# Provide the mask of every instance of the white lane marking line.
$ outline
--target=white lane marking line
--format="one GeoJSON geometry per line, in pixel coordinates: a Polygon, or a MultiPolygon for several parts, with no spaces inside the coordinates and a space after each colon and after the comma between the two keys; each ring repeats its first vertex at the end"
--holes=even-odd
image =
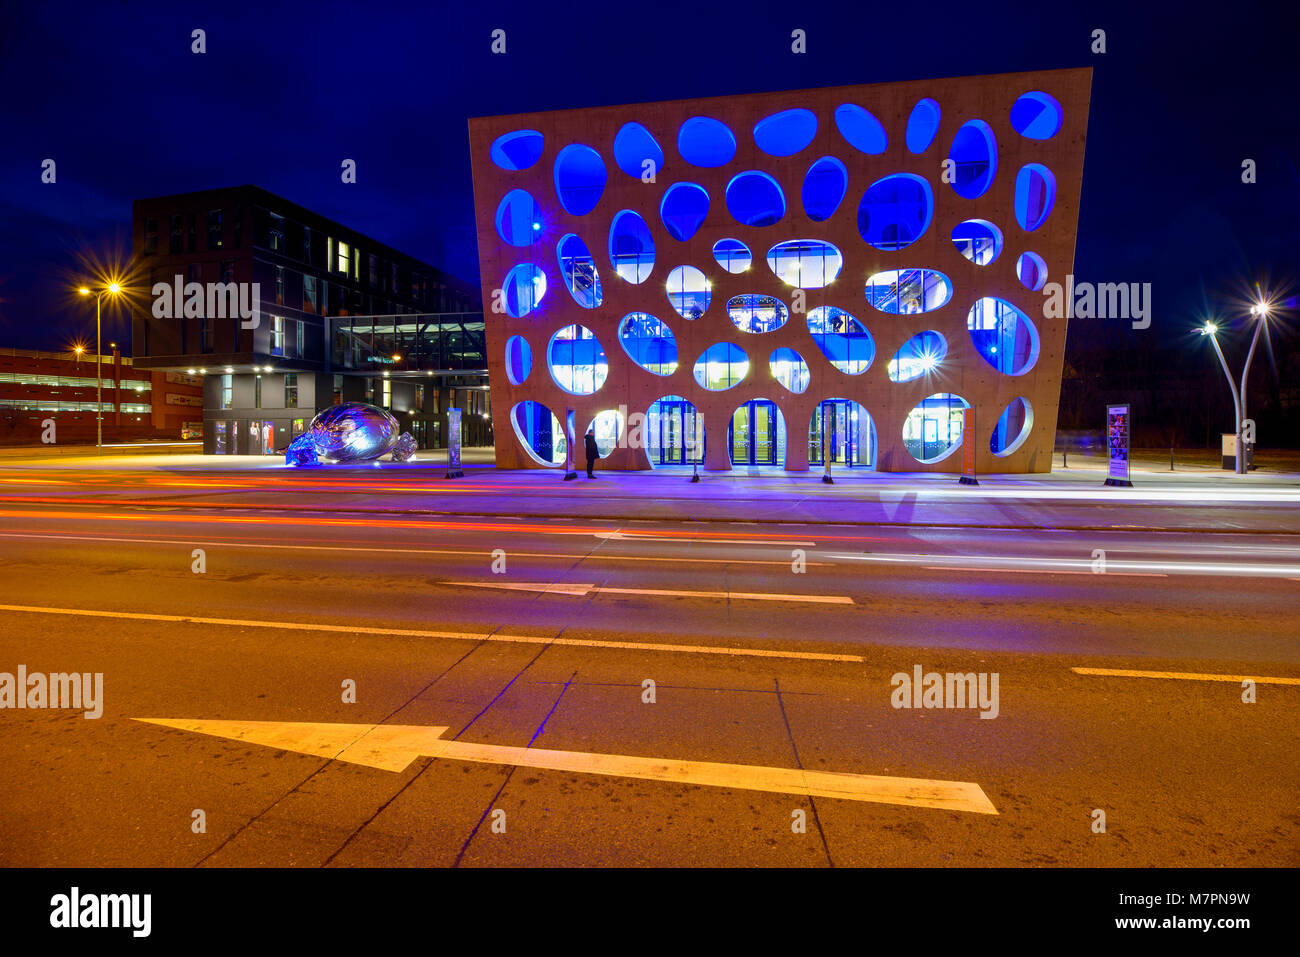
{"type": "Polygon", "coordinates": [[[49,614],[273,629],[387,636],[417,637],[485,642],[544,644],[658,652],[760,657],[796,660],[807,660],[861,663],[866,660],[863,656],[743,647],[718,647],[589,639],[561,638],[505,634],[473,633],[322,624],[306,622],[243,620],[98,610],[0,604],[0,610],[24,613],[49,614]]]}
{"type": "MultiPolygon", "coordinates": [[[[360,552],[465,555],[491,558],[486,550],[334,546],[310,544],[250,543],[233,541],[175,540],[151,538],[131,538],[99,536],[53,535],[30,533],[0,533],[0,538],[17,538],[46,540],[97,541],[120,543],[166,544],[233,548],[360,552]]],[[[789,566],[790,560],[728,559],[691,557],[687,556],[663,557],[620,555],[604,552],[575,553],[527,552],[512,551],[509,555],[513,558],[525,557],[643,562],[776,565],[789,566]]],[[[829,567],[833,562],[807,561],[805,565],[829,567]]]]}
{"type": "MultiPolygon", "coordinates": [[[[777,540],[710,539],[687,534],[678,536],[629,533],[618,531],[597,531],[590,534],[598,538],[615,540],[683,542],[706,544],[724,544],[761,545],[775,547],[816,547],[816,542],[777,540]]],[[[758,524],[756,523],[731,523],[735,524],[758,524]]]]}
{"type": "MultiPolygon", "coordinates": [[[[890,564],[915,565],[943,570],[976,571],[1006,571],[1029,570],[1036,566],[1043,569],[1091,571],[1092,562],[1088,558],[1075,559],[1005,556],[951,556],[928,554],[880,554],[820,553],[823,558],[890,564]]],[[[1141,574],[1167,576],[1173,574],[1200,575],[1221,575],[1251,577],[1288,577],[1296,574],[1297,566],[1241,563],[1154,561],[1126,560],[1107,558],[1104,572],[1097,577],[1116,574],[1136,575],[1141,574]]]]}
{"type": "Polygon", "coordinates": [[[1239,684],[1247,679],[1256,683],[1291,685],[1300,685],[1300,678],[1288,677],[1272,677],[1245,675],[1230,675],[1194,673],[1073,667],[1070,670],[1082,675],[1167,679],[1176,679],[1198,681],[1219,681],[1239,684]]]}
{"type": "Polygon", "coordinates": [[[923,567],[928,570],[947,571],[985,572],[1021,574],[1065,575],[1093,575],[1097,577],[1170,577],[1162,573],[1112,571],[1109,566],[1104,574],[1088,571],[1069,569],[1032,569],[1005,567],[975,567],[946,565],[942,566],[929,565],[923,567]]]}
{"type": "Polygon", "coordinates": [[[980,786],[975,783],[736,764],[461,742],[443,739],[447,726],[385,725],[136,718],[146,723],[400,773],[419,756],[501,765],[696,785],[991,814],[999,813],[980,786]]]}
{"type": "Polygon", "coordinates": [[[590,594],[601,594],[605,593],[649,596],[795,602],[830,604],[854,604],[850,596],[830,596],[775,593],[757,593],[726,591],[699,591],[656,589],[640,589],[572,583],[514,582],[442,581],[440,584],[463,587],[475,587],[562,594],[581,597],[590,594]]]}

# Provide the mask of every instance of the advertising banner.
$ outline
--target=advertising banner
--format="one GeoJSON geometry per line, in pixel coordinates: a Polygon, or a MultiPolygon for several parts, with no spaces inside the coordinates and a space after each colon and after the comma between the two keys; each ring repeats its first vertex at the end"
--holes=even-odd
{"type": "Polygon", "coordinates": [[[448,467],[447,478],[463,477],[463,473],[461,465],[461,408],[448,408],[448,467]]]}
{"type": "Polygon", "coordinates": [[[1130,430],[1129,405],[1107,406],[1107,425],[1106,432],[1108,451],[1108,476],[1104,484],[1108,486],[1131,487],[1132,483],[1129,477],[1129,452],[1130,430]]]}

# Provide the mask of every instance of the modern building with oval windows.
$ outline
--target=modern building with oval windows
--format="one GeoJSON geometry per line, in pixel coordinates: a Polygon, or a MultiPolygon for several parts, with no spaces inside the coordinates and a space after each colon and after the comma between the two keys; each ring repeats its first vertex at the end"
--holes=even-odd
{"type": "Polygon", "coordinates": [[[564,466],[568,412],[578,436],[594,425],[607,469],[643,469],[697,463],[711,470],[758,467],[802,471],[822,465],[824,447],[837,466],[888,471],[959,471],[964,409],[976,410],[977,466],[983,472],[1025,473],[1051,470],[1067,322],[1044,318],[1044,284],[1072,273],[1092,71],[1074,69],[782,92],[477,118],[469,123],[497,464],[507,468],[564,466]]]}

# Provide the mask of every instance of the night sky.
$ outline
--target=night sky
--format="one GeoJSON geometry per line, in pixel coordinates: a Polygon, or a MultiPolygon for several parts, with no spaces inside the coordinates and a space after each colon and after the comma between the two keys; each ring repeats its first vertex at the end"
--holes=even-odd
{"type": "MultiPolygon", "coordinates": [[[[1119,350],[1189,344],[1188,329],[1207,308],[1230,318],[1255,279],[1290,297],[1300,291],[1300,125],[1296,3],[1165,4],[1040,2],[927,4],[681,2],[441,3],[190,3],[124,2],[9,4],[0,36],[0,212],[0,347],[63,349],[76,337],[93,339],[94,310],[67,292],[85,275],[81,263],[126,261],[132,199],[247,183],[257,184],[478,284],[466,118],[472,116],[811,87],[1084,66],[1095,68],[1075,273],[1079,280],[1153,283],[1154,324],[1147,332],[1130,331],[1127,322],[1072,323],[1071,350],[1103,339],[1119,350]],[[790,54],[790,31],[807,30],[809,54],[790,54]],[[490,32],[507,29],[508,55],[490,54],[490,32]],[[339,182],[343,157],[358,161],[358,184],[339,182]],[[57,185],[40,183],[42,159],[57,160],[57,185]],[[207,30],[207,54],[192,55],[190,33],[207,30]],[[1257,184],[1241,183],[1244,158],[1258,162],[1257,184]],[[1094,28],[1106,30],[1107,53],[1089,52],[1094,28]]],[[[126,323],[118,316],[104,335],[125,337],[126,323]]]]}

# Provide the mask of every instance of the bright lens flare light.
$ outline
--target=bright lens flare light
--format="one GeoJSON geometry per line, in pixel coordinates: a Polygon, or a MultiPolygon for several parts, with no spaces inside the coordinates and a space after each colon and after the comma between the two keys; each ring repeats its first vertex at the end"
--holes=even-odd
{"type": "Polygon", "coordinates": [[[1201,333],[1203,335],[1214,335],[1217,331],[1217,324],[1208,321],[1202,328],[1201,333]]]}

